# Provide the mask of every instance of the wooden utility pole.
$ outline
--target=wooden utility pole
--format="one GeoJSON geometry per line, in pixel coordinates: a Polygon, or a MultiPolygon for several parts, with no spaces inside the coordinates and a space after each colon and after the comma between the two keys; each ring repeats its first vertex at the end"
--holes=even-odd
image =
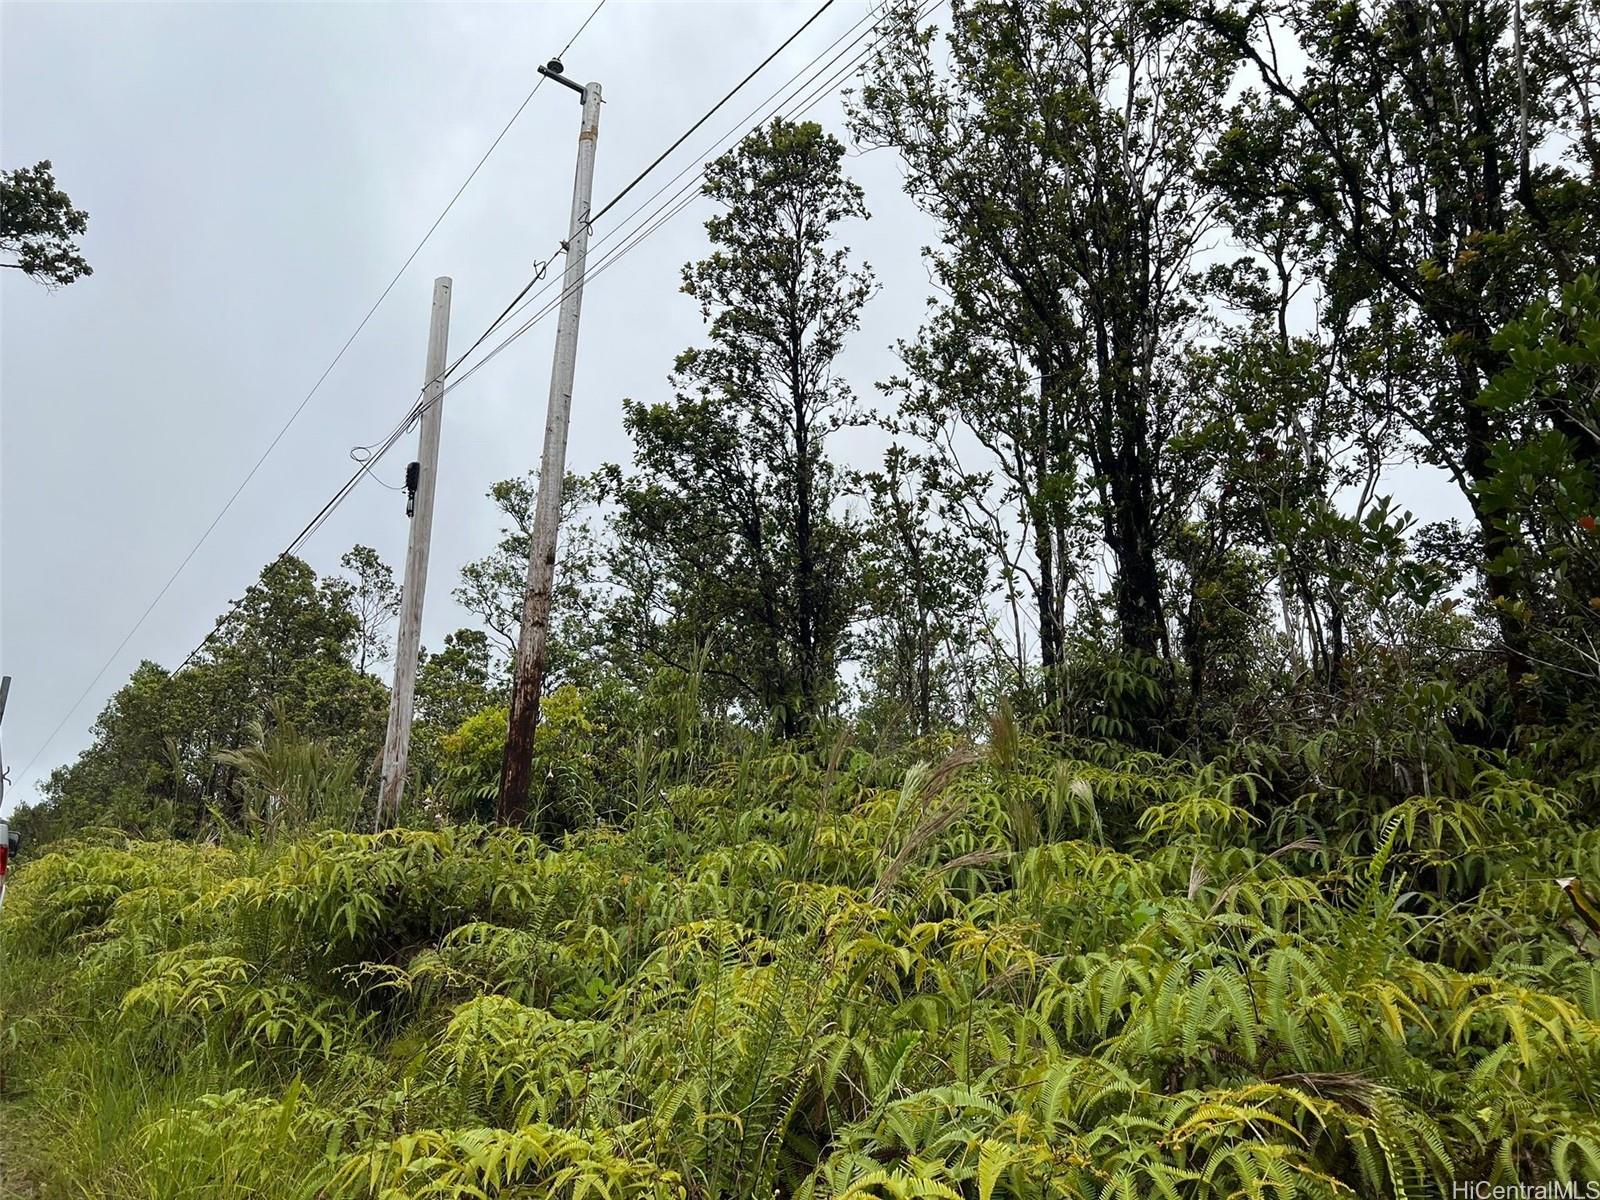
{"type": "Polygon", "coordinates": [[[521,627],[515,662],[508,729],[497,809],[499,822],[520,825],[527,817],[533,745],[545,671],[559,522],[589,227],[590,200],[601,102],[601,86],[594,82],[581,86],[562,76],[560,62],[552,61],[541,73],[581,93],[583,107],[562,297],[558,322],[521,627]]]}
{"type": "Polygon", "coordinates": [[[394,678],[384,752],[376,825],[380,828],[399,812],[406,778],[421,634],[421,623],[429,557],[439,449],[451,295],[451,279],[440,276],[434,284],[416,470],[408,472],[408,510],[411,520],[398,626],[394,678]]]}

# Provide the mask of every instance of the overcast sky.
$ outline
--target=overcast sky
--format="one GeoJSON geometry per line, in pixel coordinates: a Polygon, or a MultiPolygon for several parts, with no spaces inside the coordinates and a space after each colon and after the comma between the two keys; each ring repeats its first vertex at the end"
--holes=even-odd
{"type": "MultiPolygon", "coordinates": [[[[539,64],[561,49],[593,2],[521,4],[5,4],[0,7],[0,152],[8,169],[51,158],[60,184],[91,217],[84,248],[95,275],[54,294],[9,271],[0,281],[0,667],[14,679],[2,735],[12,781],[5,807],[35,798],[35,784],[86,746],[95,714],[143,657],[172,667],[353,470],[349,449],[384,436],[420,386],[433,277],[453,277],[452,350],[458,352],[496,315],[565,232],[579,109],[575,92],[544,86],[230,512],[48,745],[46,739],[233,491],[528,91],[539,64]]],[[[610,197],[807,17],[815,3],[610,0],[565,57],[569,74],[605,86],[595,185],[597,205],[610,197]]],[[[697,307],[677,291],[681,264],[704,253],[704,204],[691,206],[590,284],[585,296],[568,467],[581,472],[627,456],[620,400],[662,398],[672,357],[701,336],[697,307]]],[[[424,644],[469,621],[450,596],[458,567],[492,547],[498,522],[484,490],[538,460],[555,321],[547,320],[447,398],[424,644]]],[[[935,233],[902,194],[896,159],[882,151],[847,159],[875,216],[842,232],[882,283],[846,356],[846,373],[863,397],[894,368],[893,341],[915,333],[929,288],[918,251],[935,233]]],[[[863,0],[840,0],[613,215],[621,215],[682,166],[696,164],[758,103],[868,14],[863,0]]],[[[322,572],[358,541],[374,546],[399,572],[407,533],[403,496],[366,481],[302,552],[322,572]]],[[[376,473],[396,485],[416,446],[411,433],[376,473]]],[[[810,113],[845,137],[836,93],[810,113]]],[[[871,453],[865,442],[838,447],[849,458],[871,453]]]]}
{"type": "MultiPolygon", "coordinates": [[[[542,88],[326,383],[165,597],[42,754],[45,739],[275,434],[536,80],[536,67],[560,49],[593,6],[587,1],[520,5],[6,4],[0,10],[0,146],[7,169],[51,158],[61,185],[92,216],[84,248],[95,275],[51,294],[12,271],[0,278],[0,539],[0,668],[15,677],[2,735],[13,782],[5,806],[34,798],[34,784],[85,746],[94,716],[142,657],[173,666],[352,470],[349,449],[386,434],[421,382],[432,278],[453,277],[453,350],[465,349],[566,231],[579,110],[575,92],[542,88]]],[[[607,200],[804,20],[816,4],[609,2],[565,57],[569,74],[604,84],[595,199],[607,200]]],[[[696,305],[676,291],[681,264],[704,253],[703,205],[685,210],[587,288],[568,464],[580,472],[628,454],[619,419],[622,397],[662,398],[672,357],[701,335],[696,305]]],[[[546,321],[447,398],[425,644],[469,621],[449,597],[458,567],[493,546],[497,516],[483,494],[492,481],[528,470],[539,456],[554,320],[546,321]]],[[[863,394],[892,367],[891,342],[915,330],[928,288],[916,251],[931,233],[901,194],[894,158],[881,152],[848,160],[876,215],[845,234],[884,282],[850,351],[848,367],[863,394]]],[[[868,13],[865,3],[840,0],[616,212],[620,216],[682,166],[698,162],[738,120],[868,13]]],[[[407,530],[402,496],[367,481],[304,551],[320,571],[363,541],[400,569],[407,530]]],[[[377,472],[396,485],[416,445],[412,433],[377,472]]],[[[818,104],[812,115],[843,133],[837,96],[818,104]]]]}

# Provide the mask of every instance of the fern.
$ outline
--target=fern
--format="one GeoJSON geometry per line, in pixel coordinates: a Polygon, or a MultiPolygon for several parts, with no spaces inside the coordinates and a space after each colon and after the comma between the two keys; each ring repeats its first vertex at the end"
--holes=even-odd
{"type": "Polygon", "coordinates": [[[1594,1178],[1600,1155],[1600,971],[1555,879],[1600,869],[1600,837],[1575,825],[1573,800],[1500,766],[1432,763],[1428,791],[1379,803],[1336,786],[1278,801],[1262,763],[1200,765],[1035,739],[1019,717],[982,756],[959,750],[893,775],[840,738],[824,759],[749,744],[734,761],[690,775],[668,746],[642,767],[664,782],[620,826],[576,830],[556,846],[527,835],[463,825],[362,834],[333,829],[236,841],[228,850],[153,843],[80,844],[23,864],[0,915],[0,1042],[40,1062],[28,1085],[53,1091],[55,1157],[143,1194],[235,1195],[740,1197],[1232,1198],[1437,1197],[1458,1177],[1517,1183],[1594,1178]],[[280,1146],[284,1166],[251,1150],[280,1146]]]}

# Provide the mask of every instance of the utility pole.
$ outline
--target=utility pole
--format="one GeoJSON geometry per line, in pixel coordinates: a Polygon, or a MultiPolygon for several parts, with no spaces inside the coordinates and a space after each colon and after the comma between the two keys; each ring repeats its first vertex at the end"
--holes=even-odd
{"type": "MultiPolygon", "coordinates": [[[[0,678],[0,723],[3,720],[11,683],[11,676],[6,675],[0,678]]],[[[3,762],[3,755],[0,755],[0,803],[3,803],[5,787],[8,781],[8,774],[3,762]]]]}
{"type": "Polygon", "coordinates": [[[496,816],[502,824],[520,824],[527,818],[532,753],[545,671],[558,533],[588,237],[591,190],[601,102],[601,86],[594,81],[582,86],[563,76],[561,62],[553,60],[539,73],[580,93],[583,107],[561,304],[558,321],[523,612],[514,670],[508,730],[496,816]]]}
{"type": "Polygon", "coordinates": [[[397,635],[394,679],[383,759],[376,827],[380,828],[398,814],[406,778],[422,620],[436,486],[452,284],[449,277],[438,277],[434,285],[420,425],[418,460],[407,470],[408,514],[411,518],[397,635]]]}
{"type": "MultiPolygon", "coordinates": [[[[3,906],[6,890],[10,856],[14,854],[16,849],[6,821],[0,811],[0,906],[3,906]]],[[[11,682],[11,676],[7,675],[0,678],[0,721],[2,723],[11,682]]],[[[0,801],[3,801],[6,776],[4,765],[0,761],[0,801]]],[[[4,1078],[4,1065],[0,1062],[0,1083],[4,1078]]]]}

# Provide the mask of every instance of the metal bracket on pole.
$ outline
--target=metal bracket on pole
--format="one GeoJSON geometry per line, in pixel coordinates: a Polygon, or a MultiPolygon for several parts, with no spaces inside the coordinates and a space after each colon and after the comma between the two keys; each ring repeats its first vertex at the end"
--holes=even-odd
{"type": "Polygon", "coordinates": [[[585,86],[563,75],[563,64],[557,59],[551,59],[547,65],[543,65],[538,68],[539,74],[578,92],[581,100],[586,98],[586,90],[585,86]]]}

